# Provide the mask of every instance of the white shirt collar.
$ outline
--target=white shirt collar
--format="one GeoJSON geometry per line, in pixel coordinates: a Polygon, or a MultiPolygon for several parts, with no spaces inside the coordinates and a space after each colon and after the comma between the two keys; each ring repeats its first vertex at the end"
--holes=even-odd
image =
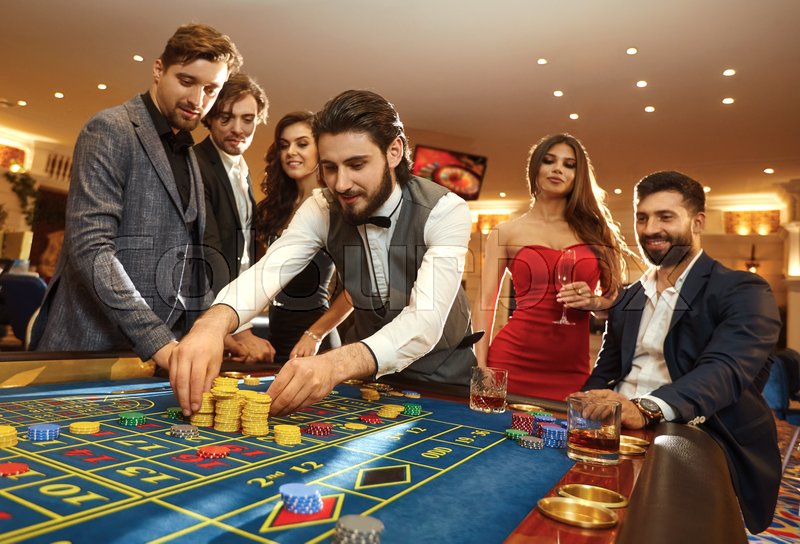
{"type": "MultiPolygon", "coordinates": [[[[646,271],[645,271],[640,281],[643,286],[645,294],[648,298],[653,298],[657,292],[656,277],[657,268],[651,267],[646,271]]],[[[671,288],[678,292],[681,290],[682,286],[696,262],[703,253],[701,248],[697,254],[678,278],[673,287],[671,288]]]]}
{"type": "Polygon", "coordinates": [[[211,141],[215,148],[218,152],[221,159],[226,172],[230,175],[232,170],[235,168],[239,168],[242,155],[232,155],[228,154],[217,146],[212,138],[211,141]]]}

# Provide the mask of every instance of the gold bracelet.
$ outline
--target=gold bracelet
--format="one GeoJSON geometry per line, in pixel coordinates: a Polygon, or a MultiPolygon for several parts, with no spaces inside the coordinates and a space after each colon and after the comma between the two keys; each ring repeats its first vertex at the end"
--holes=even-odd
{"type": "Polygon", "coordinates": [[[312,338],[316,343],[320,343],[322,342],[322,338],[321,338],[309,330],[304,330],[304,334],[312,338]]]}

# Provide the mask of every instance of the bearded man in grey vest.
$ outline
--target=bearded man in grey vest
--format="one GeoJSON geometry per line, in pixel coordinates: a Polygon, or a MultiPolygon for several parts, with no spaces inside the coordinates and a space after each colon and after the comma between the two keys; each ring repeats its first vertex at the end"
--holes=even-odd
{"type": "Polygon", "coordinates": [[[439,185],[411,175],[408,145],[401,120],[390,102],[370,91],[346,91],[328,102],[314,117],[313,129],[320,157],[320,170],[327,189],[317,190],[300,208],[282,236],[257,263],[219,293],[212,308],[202,316],[172,354],[169,367],[172,386],[186,415],[198,409],[203,391],[208,391],[221,363],[224,336],[255,317],[322,247],[331,254],[354,308],[356,342],[317,356],[292,359],[284,366],[267,392],[273,397],[271,415],[286,414],[324,398],[339,383],[347,379],[400,372],[406,377],[419,381],[467,384],[470,368],[475,365],[468,305],[460,284],[471,228],[470,212],[465,202],[439,185]]]}

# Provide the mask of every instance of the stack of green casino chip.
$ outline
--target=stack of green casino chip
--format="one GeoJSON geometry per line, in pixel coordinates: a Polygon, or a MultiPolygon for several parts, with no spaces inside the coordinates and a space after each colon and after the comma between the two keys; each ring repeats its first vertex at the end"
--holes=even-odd
{"type": "Polygon", "coordinates": [[[509,428],[505,429],[505,433],[506,437],[516,441],[521,437],[529,434],[525,431],[520,429],[509,428]]]}
{"type": "Polygon", "coordinates": [[[144,413],[138,412],[124,412],[119,414],[119,424],[128,427],[137,427],[146,424],[146,417],[144,413]]]}
{"type": "Polygon", "coordinates": [[[168,419],[175,420],[181,420],[181,421],[185,419],[182,412],[182,408],[178,407],[170,407],[166,409],[166,415],[168,419]]]}
{"type": "Polygon", "coordinates": [[[420,404],[412,403],[403,403],[404,408],[403,415],[413,416],[417,416],[421,415],[421,410],[422,406],[420,404]]]}

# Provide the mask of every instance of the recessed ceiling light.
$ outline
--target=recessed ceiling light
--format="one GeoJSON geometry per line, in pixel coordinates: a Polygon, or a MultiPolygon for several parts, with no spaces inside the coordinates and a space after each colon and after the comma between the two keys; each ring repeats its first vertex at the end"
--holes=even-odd
{"type": "Polygon", "coordinates": [[[635,55],[638,53],[638,49],[634,47],[631,47],[627,49],[626,52],[628,55],[635,55]]]}
{"type": "Polygon", "coordinates": [[[732,76],[736,74],[736,70],[731,68],[730,68],[723,70],[723,75],[727,77],[728,77],[732,76]]]}
{"type": "Polygon", "coordinates": [[[616,194],[619,195],[623,192],[621,188],[616,188],[612,191],[616,194]]]}
{"type": "Polygon", "coordinates": [[[644,109],[645,112],[650,113],[654,112],[655,111],[655,107],[653,106],[646,106],[644,109]]]}
{"type": "Polygon", "coordinates": [[[569,116],[570,119],[575,120],[579,119],[579,115],[576,113],[571,113],[569,116]]]}
{"type": "Polygon", "coordinates": [[[505,192],[500,192],[499,195],[501,198],[505,198],[507,195],[507,193],[505,192]]]}
{"type": "Polygon", "coordinates": [[[734,98],[728,97],[727,97],[722,100],[723,105],[724,104],[729,105],[734,103],[735,102],[734,98]]]}
{"type": "Polygon", "coordinates": [[[762,171],[766,174],[774,174],[775,170],[772,168],[766,168],[762,171]]]}
{"type": "Polygon", "coordinates": [[[60,99],[64,98],[64,94],[61,92],[55,92],[54,95],[55,98],[60,99]]]}
{"type": "Polygon", "coordinates": [[[643,80],[640,80],[636,82],[636,86],[640,88],[643,88],[647,86],[648,85],[647,81],[643,80]]]}
{"type": "Polygon", "coordinates": [[[542,65],[544,65],[548,63],[547,59],[544,58],[540,58],[537,60],[537,64],[542,65]]]}
{"type": "Polygon", "coordinates": [[[708,193],[711,192],[711,187],[707,186],[704,186],[703,189],[704,193],[708,193]]]}
{"type": "Polygon", "coordinates": [[[137,62],[143,62],[144,58],[140,55],[137,54],[133,56],[133,60],[137,62]]]}
{"type": "Polygon", "coordinates": [[[17,103],[18,106],[23,107],[27,106],[29,104],[24,100],[18,100],[17,103]]]}
{"type": "Polygon", "coordinates": [[[561,97],[564,95],[563,91],[559,90],[555,90],[553,93],[554,96],[557,97],[561,97]]]}
{"type": "Polygon", "coordinates": [[[97,86],[98,89],[101,90],[105,90],[107,89],[107,85],[103,83],[99,83],[97,86]]]}

